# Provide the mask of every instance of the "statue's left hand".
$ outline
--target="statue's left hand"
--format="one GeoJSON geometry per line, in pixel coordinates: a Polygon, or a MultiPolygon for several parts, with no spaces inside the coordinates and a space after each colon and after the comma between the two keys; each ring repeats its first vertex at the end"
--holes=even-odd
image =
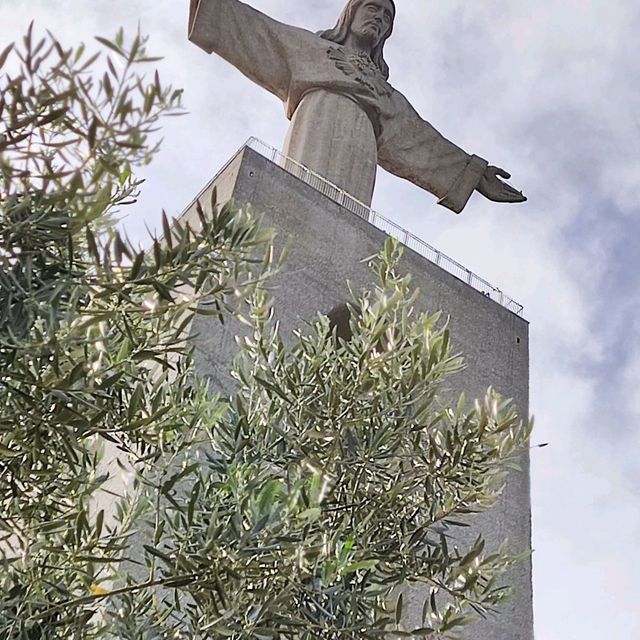
{"type": "Polygon", "coordinates": [[[526,201],[527,199],[522,193],[500,179],[500,178],[509,179],[511,175],[499,167],[488,165],[476,188],[480,193],[488,199],[497,202],[502,202],[517,203],[526,201]]]}

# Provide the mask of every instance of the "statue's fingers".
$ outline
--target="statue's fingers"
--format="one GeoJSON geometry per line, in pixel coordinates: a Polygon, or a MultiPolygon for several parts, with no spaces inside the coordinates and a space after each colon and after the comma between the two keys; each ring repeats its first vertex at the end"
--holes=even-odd
{"type": "Polygon", "coordinates": [[[526,196],[520,192],[515,192],[517,193],[511,195],[510,198],[510,202],[514,202],[516,203],[528,201],[527,200],[526,196]]]}
{"type": "Polygon", "coordinates": [[[509,179],[511,176],[511,174],[504,170],[500,168],[496,167],[496,174],[505,179],[509,179]]]}
{"type": "Polygon", "coordinates": [[[523,202],[527,200],[523,193],[514,188],[507,184],[504,185],[503,193],[508,202],[523,202]]]}
{"type": "Polygon", "coordinates": [[[521,192],[508,183],[504,182],[501,183],[503,193],[504,192],[509,192],[507,193],[517,194],[521,193],[521,192]]]}

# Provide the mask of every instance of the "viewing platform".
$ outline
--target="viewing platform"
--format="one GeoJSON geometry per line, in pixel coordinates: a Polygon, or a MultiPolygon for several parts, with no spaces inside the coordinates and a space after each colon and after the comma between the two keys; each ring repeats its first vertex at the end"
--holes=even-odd
{"type": "MultiPolygon", "coordinates": [[[[324,195],[345,209],[365,220],[390,236],[395,238],[427,259],[489,298],[519,316],[523,317],[523,306],[498,288],[474,273],[455,260],[359,201],[323,177],[286,156],[281,151],[252,136],[199,193],[194,202],[215,183],[246,149],[251,149],[324,195]]],[[[192,202],[186,210],[190,210],[192,202]]]]}

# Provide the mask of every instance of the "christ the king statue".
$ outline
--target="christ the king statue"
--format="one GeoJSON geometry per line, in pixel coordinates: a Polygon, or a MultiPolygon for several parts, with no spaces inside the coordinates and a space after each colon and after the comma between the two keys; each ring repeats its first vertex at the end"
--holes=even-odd
{"type": "Polygon", "coordinates": [[[405,97],[388,83],[389,70],[383,56],[384,43],[392,33],[395,11],[394,0],[349,0],[334,28],[317,34],[279,22],[238,0],[190,0],[189,39],[208,53],[215,52],[237,68],[250,79],[283,100],[290,123],[283,153],[329,180],[366,205],[371,204],[377,165],[420,186],[438,197],[439,203],[457,213],[461,212],[474,190],[491,200],[499,202],[522,202],[527,199],[518,191],[503,181],[510,175],[476,155],[470,155],[441,135],[431,124],[420,117],[405,97]]]}

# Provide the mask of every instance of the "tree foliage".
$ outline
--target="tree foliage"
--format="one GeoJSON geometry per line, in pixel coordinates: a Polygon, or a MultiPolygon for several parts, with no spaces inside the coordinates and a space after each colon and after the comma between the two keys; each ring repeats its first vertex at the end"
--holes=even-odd
{"type": "Polygon", "coordinates": [[[270,237],[250,216],[229,206],[199,208],[199,228],[163,220],[164,239],[151,238],[148,249],[138,249],[114,228],[114,212],[135,199],[139,185],[133,168],[149,161],[157,148],[153,136],[160,115],[178,113],[180,93],[139,72],[152,61],[140,36],[127,46],[121,33],[112,41],[101,39],[102,57],[63,47],[50,35],[36,43],[30,29],[21,46],[0,53],[0,65],[17,70],[2,77],[0,253],[0,506],[0,636],[7,639],[108,638],[356,639],[395,635],[451,638],[474,616],[492,611],[507,594],[499,576],[515,559],[478,541],[470,548],[458,549],[451,534],[468,514],[488,508],[499,495],[507,472],[528,439],[529,426],[493,391],[470,407],[463,397],[454,409],[442,402],[447,378],[461,368],[463,360],[452,352],[447,328],[437,314],[415,314],[409,278],[395,273],[399,251],[392,241],[371,261],[373,288],[354,294],[351,340],[338,339],[323,316],[313,320],[290,340],[282,339],[265,283],[275,266],[270,237]],[[233,372],[238,390],[223,401],[194,376],[190,344],[184,338],[195,313],[209,314],[216,321],[242,311],[250,329],[233,372]],[[402,628],[404,586],[418,584],[426,593],[421,627],[402,628]]]}

